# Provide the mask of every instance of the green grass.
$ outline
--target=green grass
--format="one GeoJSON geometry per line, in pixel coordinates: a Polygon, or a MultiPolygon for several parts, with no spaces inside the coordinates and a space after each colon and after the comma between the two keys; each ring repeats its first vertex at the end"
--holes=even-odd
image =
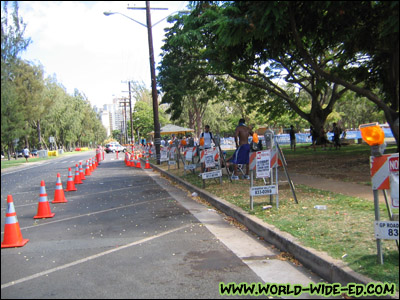
{"type": "MultiPolygon", "coordinates": [[[[285,156],[289,157],[294,156],[323,156],[328,155],[333,157],[336,156],[365,156],[369,157],[371,153],[371,147],[366,144],[354,144],[342,146],[340,150],[335,150],[332,148],[327,147],[327,150],[322,151],[320,147],[321,146],[317,146],[316,151],[311,148],[309,144],[298,144],[295,152],[291,150],[289,145],[284,145],[280,146],[285,156]]],[[[397,151],[397,146],[392,144],[387,145],[384,154],[394,153],[398,152],[397,151]]]]}
{"type": "Polygon", "coordinates": [[[27,163],[24,157],[19,157],[18,159],[12,158],[9,160],[6,158],[1,160],[1,169],[5,169],[22,165],[28,165],[32,163],[39,162],[45,160],[50,160],[56,158],[78,154],[79,154],[85,151],[75,151],[71,152],[65,152],[62,154],[58,156],[50,156],[43,158],[36,157],[32,158],[29,158],[27,163]]]}
{"type": "MultiPolygon", "coordinates": [[[[315,189],[302,185],[296,185],[296,194],[299,204],[294,203],[292,192],[287,186],[279,186],[279,210],[273,200],[273,209],[263,210],[263,206],[270,204],[269,197],[254,197],[254,210],[250,211],[249,188],[249,181],[242,180],[231,182],[224,175],[222,187],[217,181],[207,179],[205,190],[243,209],[249,213],[256,216],[265,222],[293,235],[304,245],[327,253],[332,257],[343,261],[355,271],[378,281],[393,283],[399,288],[399,252],[394,240],[382,240],[382,249],[384,257],[384,264],[380,265],[377,260],[377,254],[376,241],[374,235],[374,205],[372,201],[315,189]],[[317,205],[326,205],[328,210],[318,210],[313,207],[317,205]]],[[[202,181],[198,174],[199,170],[194,174],[187,172],[185,177],[182,169],[170,169],[171,173],[202,189],[202,181]]],[[[340,150],[340,155],[366,155],[370,155],[370,147],[363,145],[352,145],[344,147],[340,150]]],[[[316,155],[320,152],[324,155],[339,155],[338,151],[316,151],[298,148],[295,153],[284,147],[283,150],[285,155],[316,155]]],[[[381,220],[389,220],[385,203],[380,205],[381,220]]],[[[392,146],[384,153],[392,153],[396,151],[396,147],[392,146]]],[[[263,185],[262,180],[257,180],[254,185],[263,185]]],[[[167,166],[165,164],[161,167],[166,170],[167,166]]],[[[234,151],[227,151],[228,156],[234,151]]],[[[399,213],[397,208],[394,213],[399,213]]]]}

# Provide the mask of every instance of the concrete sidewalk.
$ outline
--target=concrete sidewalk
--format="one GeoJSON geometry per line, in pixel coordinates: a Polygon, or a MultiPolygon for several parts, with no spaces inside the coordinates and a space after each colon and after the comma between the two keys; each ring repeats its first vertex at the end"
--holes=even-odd
{"type": "MultiPolygon", "coordinates": [[[[302,174],[294,173],[288,173],[292,181],[295,185],[298,184],[306,185],[313,188],[328,191],[345,195],[355,197],[366,199],[373,201],[374,200],[372,187],[356,183],[344,182],[326,178],[302,174]]],[[[281,179],[286,178],[284,172],[280,171],[279,175],[281,179]]],[[[380,196],[380,201],[384,201],[383,197],[380,196]]]]}

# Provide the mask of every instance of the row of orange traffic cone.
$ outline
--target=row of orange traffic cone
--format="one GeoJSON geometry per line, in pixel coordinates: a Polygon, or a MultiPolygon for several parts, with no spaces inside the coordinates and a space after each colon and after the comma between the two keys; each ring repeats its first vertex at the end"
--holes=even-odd
{"type": "MultiPolygon", "coordinates": [[[[142,157],[142,154],[136,155],[135,156],[133,152],[129,157],[129,153],[126,153],[125,156],[125,163],[128,167],[132,167],[141,168],[141,162],[140,157],[142,157]],[[136,160],[136,164],[135,162],[136,160]]],[[[145,169],[151,169],[151,165],[150,167],[148,156],[146,158],[145,169]]]]}
{"type": "MultiPolygon", "coordinates": [[[[30,239],[23,239],[16,213],[13,201],[12,195],[7,195],[7,206],[4,233],[4,238],[0,248],[23,247],[30,239]]],[[[86,180],[85,175],[90,176],[92,171],[96,170],[98,163],[94,157],[92,164],[92,159],[86,160],[86,171],[83,173],[82,163],[76,165],[75,174],[75,178],[72,179],[71,167],[68,171],[68,181],[66,191],[77,191],[75,184],[83,184],[82,180],[86,180]]],[[[49,204],[45,187],[45,183],[42,179],[41,184],[37,214],[33,217],[34,219],[43,218],[50,218],[54,217],[55,213],[52,213],[49,204]]],[[[57,172],[57,179],[53,203],[67,203],[67,202],[62,185],[60,174],[57,172]]]]}

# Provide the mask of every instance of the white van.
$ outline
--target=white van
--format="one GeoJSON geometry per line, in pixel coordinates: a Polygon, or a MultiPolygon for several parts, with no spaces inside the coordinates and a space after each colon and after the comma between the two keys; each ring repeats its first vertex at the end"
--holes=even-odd
{"type": "Polygon", "coordinates": [[[124,152],[126,151],[126,147],[123,146],[116,142],[112,142],[107,144],[106,144],[105,148],[105,152],[108,153],[113,152],[111,153],[120,152],[124,152]]]}

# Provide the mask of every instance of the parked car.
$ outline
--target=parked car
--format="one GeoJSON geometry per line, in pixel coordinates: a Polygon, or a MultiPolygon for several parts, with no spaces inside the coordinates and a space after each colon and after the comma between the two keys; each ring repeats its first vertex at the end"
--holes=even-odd
{"type": "Polygon", "coordinates": [[[34,157],[38,156],[38,150],[37,149],[33,149],[31,152],[32,156],[36,156],[34,157]]]}
{"type": "Polygon", "coordinates": [[[108,143],[110,144],[106,144],[105,149],[104,149],[106,153],[108,153],[113,152],[111,153],[120,152],[125,152],[127,148],[117,143],[108,143]]]}
{"type": "Polygon", "coordinates": [[[24,155],[23,154],[23,150],[16,150],[17,157],[23,157],[24,155]]]}

